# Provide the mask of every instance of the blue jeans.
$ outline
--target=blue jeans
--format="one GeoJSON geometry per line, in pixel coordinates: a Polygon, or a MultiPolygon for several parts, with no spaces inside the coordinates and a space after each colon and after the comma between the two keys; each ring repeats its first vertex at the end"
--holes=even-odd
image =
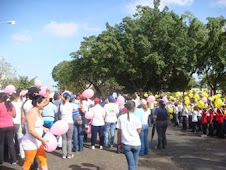
{"type": "Polygon", "coordinates": [[[175,120],[175,126],[178,126],[179,125],[179,121],[178,114],[174,114],[175,120]]]}
{"type": "Polygon", "coordinates": [[[74,152],[79,151],[83,151],[83,130],[82,125],[74,125],[73,138],[73,149],[72,149],[74,152]]]}
{"type": "Polygon", "coordinates": [[[136,170],[138,165],[138,160],[140,148],[142,146],[135,146],[127,145],[123,144],[123,151],[126,157],[128,165],[128,170],[136,170]]]}
{"type": "Polygon", "coordinates": [[[141,147],[139,155],[148,155],[149,151],[149,148],[148,135],[149,130],[148,125],[142,125],[142,130],[140,134],[141,143],[141,147]]]}
{"type": "Polygon", "coordinates": [[[110,123],[106,122],[105,125],[105,133],[104,131],[105,139],[105,146],[112,145],[114,145],[114,140],[115,132],[116,124],[114,123],[110,123]],[[110,132],[110,137],[109,134],[109,130],[110,132]],[[110,142],[109,140],[110,138],[110,142]]]}

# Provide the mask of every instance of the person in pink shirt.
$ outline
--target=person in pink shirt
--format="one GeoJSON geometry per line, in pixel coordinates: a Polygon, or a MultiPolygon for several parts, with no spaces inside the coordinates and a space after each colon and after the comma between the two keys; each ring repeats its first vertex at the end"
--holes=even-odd
{"type": "Polygon", "coordinates": [[[0,93],[0,137],[0,167],[3,163],[4,157],[4,145],[5,139],[6,139],[9,149],[10,155],[12,159],[12,164],[16,164],[17,162],[16,158],[16,154],[14,146],[13,137],[14,139],[14,128],[13,119],[14,117],[15,119],[16,115],[15,109],[9,99],[9,96],[5,93],[0,93]]]}

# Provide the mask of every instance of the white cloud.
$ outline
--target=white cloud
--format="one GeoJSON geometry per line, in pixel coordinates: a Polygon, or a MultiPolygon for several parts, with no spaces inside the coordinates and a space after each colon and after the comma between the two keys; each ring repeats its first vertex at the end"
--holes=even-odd
{"type": "Polygon", "coordinates": [[[215,0],[215,3],[220,6],[226,6],[226,0],[215,0]]]}
{"type": "Polygon", "coordinates": [[[32,41],[32,39],[31,35],[30,35],[27,33],[16,33],[18,34],[14,34],[10,37],[17,42],[15,43],[18,44],[30,42],[32,41]]]}
{"type": "MultiPolygon", "coordinates": [[[[129,13],[133,14],[134,12],[135,14],[136,6],[139,5],[152,7],[154,6],[153,3],[154,0],[131,0],[131,2],[130,3],[126,5],[126,7],[129,13]]],[[[190,5],[195,1],[193,0],[162,0],[160,4],[160,9],[162,9],[167,5],[173,4],[181,6],[185,6],[190,5]]],[[[225,0],[221,0],[223,1],[225,0]]]]}
{"type": "Polygon", "coordinates": [[[69,37],[75,35],[77,32],[79,27],[78,24],[76,24],[72,22],[56,23],[58,22],[52,21],[51,22],[44,26],[44,29],[50,33],[57,36],[62,37],[69,37]]]}
{"type": "Polygon", "coordinates": [[[87,24],[83,24],[81,27],[81,29],[84,29],[85,31],[92,32],[100,32],[102,29],[98,27],[91,26],[87,24]]]}

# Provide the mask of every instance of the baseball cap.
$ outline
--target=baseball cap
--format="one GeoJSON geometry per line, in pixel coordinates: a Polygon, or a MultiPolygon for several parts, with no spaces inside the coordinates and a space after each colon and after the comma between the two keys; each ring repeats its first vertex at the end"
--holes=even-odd
{"type": "Polygon", "coordinates": [[[95,105],[96,104],[100,102],[100,99],[96,97],[94,100],[95,105]]]}
{"type": "Polygon", "coordinates": [[[116,102],[115,98],[113,96],[109,96],[108,98],[109,102],[116,102]]]}
{"type": "Polygon", "coordinates": [[[28,93],[39,93],[40,89],[34,86],[33,86],[28,89],[28,93]]]}

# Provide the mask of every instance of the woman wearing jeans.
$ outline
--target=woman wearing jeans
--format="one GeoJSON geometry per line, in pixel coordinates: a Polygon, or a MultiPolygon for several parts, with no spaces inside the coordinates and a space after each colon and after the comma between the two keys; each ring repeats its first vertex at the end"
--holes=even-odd
{"type": "Polygon", "coordinates": [[[139,134],[141,131],[141,122],[133,113],[135,109],[135,102],[133,101],[128,101],[125,105],[128,111],[127,114],[125,114],[121,115],[118,119],[117,125],[118,133],[118,145],[123,145],[123,151],[126,157],[128,165],[128,169],[131,170],[136,170],[138,165],[138,161],[139,153],[141,145],[139,134]]]}

